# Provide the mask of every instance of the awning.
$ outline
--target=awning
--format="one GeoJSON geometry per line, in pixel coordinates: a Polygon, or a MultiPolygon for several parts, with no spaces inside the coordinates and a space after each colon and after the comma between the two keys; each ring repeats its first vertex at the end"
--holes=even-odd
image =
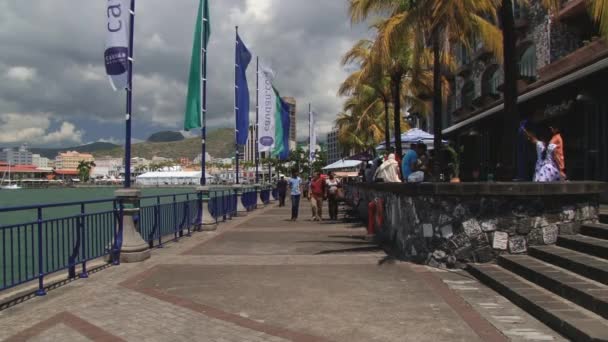
{"type": "Polygon", "coordinates": [[[351,160],[340,160],[327,166],[322,169],[325,170],[333,170],[340,169],[353,168],[357,167],[362,163],[361,161],[351,160]]]}
{"type": "MultiPolygon", "coordinates": [[[[572,73],[562,77],[521,95],[517,98],[517,103],[522,103],[540,95],[544,94],[559,87],[578,80],[588,76],[603,69],[608,68],[608,57],[572,73]]],[[[451,126],[442,131],[445,134],[449,134],[459,129],[504,110],[504,102],[479,114],[451,126]]]]}
{"type": "Polygon", "coordinates": [[[341,178],[352,177],[356,177],[358,176],[358,172],[354,171],[347,172],[345,171],[336,171],[338,172],[334,172],[334,176],[337,177],[341,178]]]}

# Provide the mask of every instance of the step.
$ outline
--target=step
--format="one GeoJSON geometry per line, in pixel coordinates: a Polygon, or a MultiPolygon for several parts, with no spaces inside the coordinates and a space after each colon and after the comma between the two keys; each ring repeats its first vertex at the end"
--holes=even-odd
{"type": "Polygon", "coordinates": [[[592,255],[596,256],[601,258],[608,259],[608,240],[604,240],[586,236],[582,235],[563,235],[558,237],[557,244],[559,246],[567,248],[592,255]]]}
{"type": "Polygon", "coordinates": [[[481,281],[529,313],[554,330],[574,341],[608,341],[608,324],[606,320],[558,297],[550,292],[522,279],[516,275],[499,266],[491,264],[468,264],[468,270],[481,281]]]}
{"type": "Polygon", "coordinates": [[[604,284],[608,285],[608,261],[569,249],[553,245],[549,246],[542,246],[530,247],[527,252],[532,256],[580,275],[604,284]]]}
{"type": "Polygon", "coordinates": [[[540,260],[530,256],[524,255],[507,255],[499,257],[498,261],[499,265],[512,272],[576,304],[605,318],[608,318],[608,286],[594,282],[585,278],[575,275],[565,270],[550,265],[540,260]]]}
{"type": "Polygon", "coordinates": [[[581,226],[580,233],[582,235],[593,237],[600,239],[604,239],[608,240],[608,225],[604,224],[585,224],[581,226]]]}

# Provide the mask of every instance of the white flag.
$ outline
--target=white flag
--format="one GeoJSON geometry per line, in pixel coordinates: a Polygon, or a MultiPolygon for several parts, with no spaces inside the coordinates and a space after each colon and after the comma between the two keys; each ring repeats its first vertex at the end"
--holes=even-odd
{"type": "Polygon", "coordinates": [[[258,73],[258,121],[258,146],[260,152],[269,152],[273,150],[275,143],[275,129],[277,112],[280,110],[280,106],[277,106],[277,99],[276,94],[273,88],[272,82],[274,75],[271,69],[261,66],[258,73]]]}
{"type": "Polygon", "coordinates": [[[315,127],[315,118],[316,114],[312,111],[310,111],[309,116],[310,116],[309,121],[309,129],[310,135],[309,151],[310,155],[309,158],[310,162],[311,162],[315,161],[316,141],[317,139],[315,127]]]}
{"type": "Polygon", "coordinates": [[[106,31],[106,48],[104,53],[106,72],[109,77],[112,86],[114,90],[126,88],[128,84],[128,57],[129,53],[128,49],[129,33],[130,7],[130,0],[107,0],[106,11],[107,20],[106,31]]]}

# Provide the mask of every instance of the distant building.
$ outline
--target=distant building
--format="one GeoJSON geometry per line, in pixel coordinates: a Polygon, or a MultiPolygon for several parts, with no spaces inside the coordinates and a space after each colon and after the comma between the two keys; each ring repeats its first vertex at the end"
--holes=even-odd
{"type": "Polygon", "coordinates": [[[291,97],[283,97],[282,99],[289,105],[290,109],[290,125],[289,144],[290,152],[296,149],[297,144],[296,140],[297,136],[297,129],[296,106],[296,102],[295,98],[291,97]]]}
{"type": "MultiPolygon", "coordinates": [[[[246,142],[244,153],[245,153],[244,160],[247,161],[255,162],[256,144],[256,127],[255,125],[251,125],[249,129],[249,133],[247,143],[246,142]]],[[[267,152],[260,152],[260,160],[267,157],[266,156],[267,152]]]]}
{"type": "Polygon", "coordinates": [[[69,151],[67,152],[59,153],[55,159],[55,168],[58,170],[73,170],[77,169],[80,162],[83,161],[90,162],[95,160],[92,154],[85,153],[81,153],[74,151],[69,151]]]}
{"type": "MultiPolygon", "coordinates": [[[[196,165],[200,165],[202,161],[202,154],[198,154],[196,158],[191,162],[196,165]]],[[[212,161],[213,157],[207,152],[205,152],[205,158],[206,162],[208,162],[212,161]]]]}
{"type": "Polygon", "coordinates": [[[172,160],[173,159],[162,157],[155,156],[152,158],[152,162],[156,163],[163,162],[171,162],[172,160]]]}
{"type": "Polygon", "coordinates": [[[188,158],[187,157],[183,157],[179,159],[179,164],[184,167],[188,167],[188,166],[192,165],[192,161],[188,158]]]}
{"type": "Polygon", "coordinates": [[[134,169],[140,167],[146,167],[150,165],[151,161],[141,157],[133,157],[135,158],[131,158],[131,167],[134,169]]]}
{"type": "Polygon", "coordinates": [[[338,129],[334,128],[328,133],[327,142],[327,151],[328,165],[342,159],[343,152],[338,140],[338,129]]]}
{"type": "Polygon", "coordinates": [[[38,167],[39,168],[47,168],[52,167],[49,165],[50,160],[47,158],[43,157],[39,154],[32,154],[32,165],[34,165],[38,167]]]}
{"type": "Polygon", "coordinates": [[[23,143],[18,149],[8,148],[3,149],[0,153],[0,160],[12,165],[33,165],[32,154],[27,145],[23,143]]]}
{"type": "Polygon", "coordinates": [[[102,157],[95,160],[96,165],[91,172],[91,176],[95,178],[100,177],[118,177],[123,169],[123,159],[106,156],[107,157],[102,157]]]}

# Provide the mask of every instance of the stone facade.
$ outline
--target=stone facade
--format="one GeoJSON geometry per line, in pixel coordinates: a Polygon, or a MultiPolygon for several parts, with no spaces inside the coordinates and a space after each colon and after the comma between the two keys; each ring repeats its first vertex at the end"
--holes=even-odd
{"type": "Polygon", "coordinates": [[[559,233],[566,234],[576,233],[577,228],[581,223],[598,222],[598,194],[590,194],[543,196],[539,195],[494,195],[472,196],[442,194],[422,195],[364,189],[356,189],[360,216],[366,217],[367,203],[381,198],[384,208],[384,222],[377,235],[389,248],[392,254],[398,258],[420,262],[439,267],[457,267],[467,262],[490,262],[502,253],[518,254],[527,252],[528,246],[555,244],[559,233]]]}

